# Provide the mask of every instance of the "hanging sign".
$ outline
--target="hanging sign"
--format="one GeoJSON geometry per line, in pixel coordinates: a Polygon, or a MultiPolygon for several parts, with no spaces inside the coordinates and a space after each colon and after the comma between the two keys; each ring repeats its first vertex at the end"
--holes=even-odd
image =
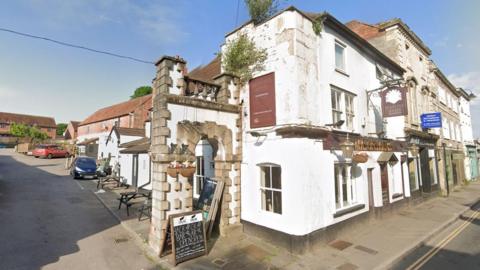
{"type": "Polygon", "coordinates": [[[442,120],[441,113],[439,112],[436,112],[432,113],[427,113],[421,114],[421,127],[424,128],[441,128],[442,126],[442,120]]]}
{"type": "Polygon", "coordinates": [[[386,90],[384,90],[381,94],[382,105],[382,109],[383,117],[387,117],[404,116],[408,114],[407,103],[407,96],[406,98],[407,89],[404,87],[391,87],[386,90]]]}

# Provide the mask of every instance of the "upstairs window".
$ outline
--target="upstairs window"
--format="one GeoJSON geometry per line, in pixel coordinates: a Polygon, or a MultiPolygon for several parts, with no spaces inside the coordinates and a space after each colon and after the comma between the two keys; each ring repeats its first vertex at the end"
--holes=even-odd
{"type": "Polygon", "coordinates": [[[332,123],[335,123],[341,120],[345,120],[345,124],[341,128],[353,131],[354,129],[354,121],[355,117],[354,108],[354,101],[355,95],[345,91],[339,89],[335,87],[332,87],[331,92],[332,114],[332,123]]]}
{"type": "Polygon", "coordinates": [[[336,69],[344,72],[346,71],[345,58],[345,45],[342,44],[338,42],[335,42],[335,65],[336,69]]]}
{"type": "Polygon", "coordinates": [[[262,210],[279,214],[282,214],[282,204],[281,167],[277,165],[273,164],[263,164],[259,166],[260,168],[260,180],[261,200],[262,210]]]}

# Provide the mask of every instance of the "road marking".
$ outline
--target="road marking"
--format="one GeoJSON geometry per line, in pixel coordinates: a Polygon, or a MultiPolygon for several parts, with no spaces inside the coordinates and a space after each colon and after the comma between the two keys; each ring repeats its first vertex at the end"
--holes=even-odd
{"type": "Polygon", "coordinates": [[[446,237],[420,258],[407,268],[407,270],[417,270],[419,269],[425,264],[443,248],[467,227],[471,222],[473,220],[480,215],[480,212],[474,210],[474,212],[469,218],[446,237]]]}
{"type": "Polygon", "coordinates": [[[72,181],[76,182],[77,185],[83,190],[84,190],[84,187],[78,182],[80,181],[74,180],[72,181]]]}

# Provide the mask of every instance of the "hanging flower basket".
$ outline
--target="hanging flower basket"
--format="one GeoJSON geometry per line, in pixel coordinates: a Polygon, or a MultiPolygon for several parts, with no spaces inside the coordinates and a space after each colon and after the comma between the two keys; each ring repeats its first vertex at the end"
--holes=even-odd
{"type": "Polygon", "coordinates": [[[167,174],[172,177],[175,178],[176,178],[179,172],[179,169],[177,168],[172,167],[168,167],[167,170],[167,174]]]}
{"type": "Polygon", "coordinates": [[[352,160],[353,162],[358,163],[366,163],[368,160],[368,154],[366,153],[361,153],[353,155],[352,160]]]}
{"type": "Polygon", "coordinates": [[[193,176],[195,172],[196,167],[184,167],[179,169],[181,175],[188,178],[193,176]]]}

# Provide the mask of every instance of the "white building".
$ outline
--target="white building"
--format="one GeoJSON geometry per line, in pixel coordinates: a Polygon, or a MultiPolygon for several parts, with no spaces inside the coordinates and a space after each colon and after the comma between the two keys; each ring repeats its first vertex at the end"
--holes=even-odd
{"type": "Polygon", "coordinates": [[[98,148],[98,159],[102,159],[106,158],[110,156],[111,159],[110,164],[112,165],[119,161],[120,157],[119,148],[120,145],[126,143],[143,138],[144,138],[146,134],[145,129],[133,128],[125,128],[114,126],[110,132],[106,135],[99,135],[98,148]]]}
{"type": "Polygon", "coordinates": [[[465,175],[467,180],[476,180],[478,176],[478,159],[477,154],[476,147],[473,135],[471,115],[470,110],[470,101],[475,98],[475,95],[471,93],[467,93],[464,89],[458,87],[458,92],[460,93],[459,102],[459,107],[460,129],[461,139],[463,142],[465,154],[465,158],[464,162],[465,166],[465,175]]]}

